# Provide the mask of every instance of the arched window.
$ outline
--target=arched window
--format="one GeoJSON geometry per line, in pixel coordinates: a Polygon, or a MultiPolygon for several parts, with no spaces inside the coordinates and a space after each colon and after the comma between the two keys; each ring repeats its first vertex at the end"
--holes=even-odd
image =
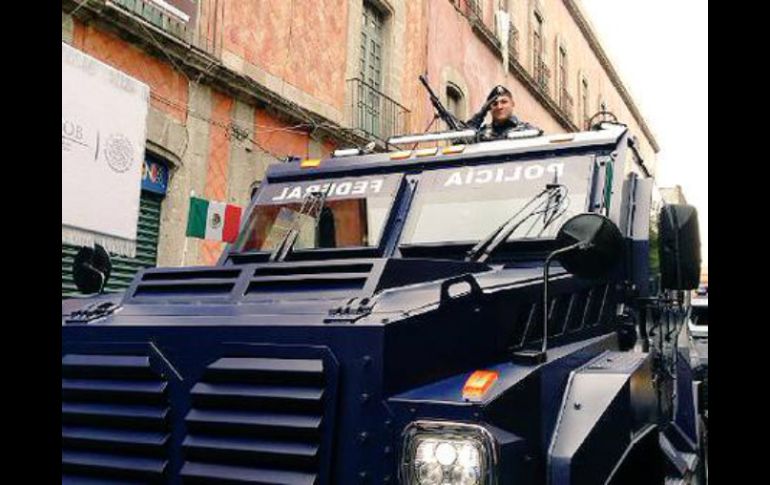
{"type": "Polygon", "coordinates": [[[466,116],[464,96],[461,89],[453,83],[449,82],[446,88],[447,110],[461,120],[464,120],[466,116]]]}

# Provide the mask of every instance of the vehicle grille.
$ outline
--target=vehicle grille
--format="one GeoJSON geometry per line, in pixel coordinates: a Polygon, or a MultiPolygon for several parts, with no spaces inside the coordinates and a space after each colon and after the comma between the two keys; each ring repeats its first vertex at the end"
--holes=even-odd
{"type": "Polygon", "coordinates": [[[184,462],[181,473],[185,483],[248,483],[313,484],[318,481],[324,421],[325,383],[324,364],[322,359],[294,359],[235,357],[225,357],[217,360],[208,366],[202,378],[191,389],[192,407],[185,419],[188,433],[183,442],[184,462]]]}
{"type": "Polygon", "coordinates": [[[163,481],[167,466],[166,449],[169,438],[169,411],[166,386],[167,382],[152,370],[147,356],[135,355],[96,355],[68,354],[62,358],[62,453],[63,483],[86,483],[94,479],[105,480],[127,480],[151,483],[163,481]]]}

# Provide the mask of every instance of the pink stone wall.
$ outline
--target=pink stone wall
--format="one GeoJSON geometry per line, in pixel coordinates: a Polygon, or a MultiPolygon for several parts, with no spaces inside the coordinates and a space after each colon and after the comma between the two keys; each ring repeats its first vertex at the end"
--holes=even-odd
{"type": "Polygon", "coordinates": [[[255,116],[255,132],[256,140],[263,149],[280,157],[284,157],[288,155],[296,156],[302,158],[308,158],[308,147],[309,139],[308,135],[301,127],[297,127],[296,123],[292,123],[279,119],[262,109],[257,109],[255,116]]]}
{"type": "MultiPolygon", "coordinates": [[[[226,201],[230,144],[227,127],[231,121],[232,99],[216,91],[212,91],[212,107],[208,151],[208,162],[204,195],[206,199],[216,201],[226,201]]],[[[225,246],[221,241],[201,241],[200,252],[200,262],[205,265],[211,265],[215,264],[225,246]]]]}
{"type": "Polygon", "coordinates": [[[347,0],[228,0],[225,6],[223,20],[223,48],[241,59],[298,88],[319,100],[342,111],[345,100],[345,83],[347,16],[347,0]]]}
{"type": "Polygon", "coordinates": [[[427,39],[428,25],[425,19],[428,6],[428,2],[412,1],[406,1],[406,15],[407,21],[403,43],[404,55],[404,77],[401,85],[400,102],[410,110],[410,121],[407,131],[413,132],[422,130],[425,126],[424,120],[432,116],[431,106],[426,103],[426,92],[418,81],[418,77],[426,72],[427,56],[427,39]]]}

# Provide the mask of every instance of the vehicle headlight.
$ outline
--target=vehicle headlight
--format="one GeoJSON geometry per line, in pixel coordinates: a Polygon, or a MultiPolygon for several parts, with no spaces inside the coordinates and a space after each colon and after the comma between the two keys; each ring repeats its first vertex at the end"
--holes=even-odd
{"type": "Polygon", "coordinates": [[[428,421],[418,421],[408,425],[405,431],[401,459],[401,483],[409,485],[489,485],[494,483],[497,454],[494,438],[484,427],[476,425],[450,422],[428,421]]]}

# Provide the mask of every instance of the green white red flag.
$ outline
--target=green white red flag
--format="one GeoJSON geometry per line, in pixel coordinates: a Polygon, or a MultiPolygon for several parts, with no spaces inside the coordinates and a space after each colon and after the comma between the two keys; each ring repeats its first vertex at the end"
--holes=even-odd
{"type": "Polygon", "coordinates": [[[187,236],[208,240],[234,242],[237,238],[242,211],[240,207],[222,202],[212,201],[196,197],[191,197],[188,217],[187,236]]]}

